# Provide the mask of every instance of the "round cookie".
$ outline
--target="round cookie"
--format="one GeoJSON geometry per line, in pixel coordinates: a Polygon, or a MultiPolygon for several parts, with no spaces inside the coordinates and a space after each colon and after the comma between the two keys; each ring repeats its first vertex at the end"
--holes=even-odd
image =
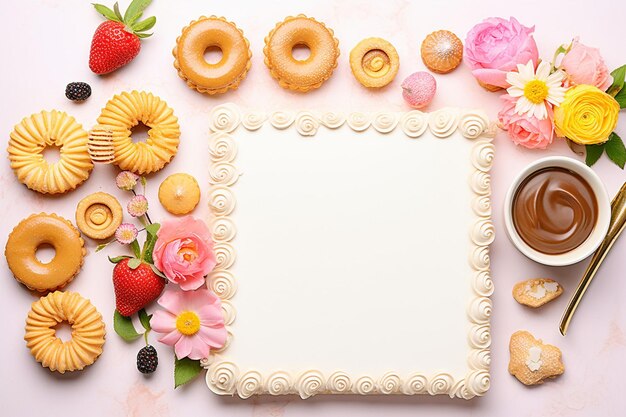
{"type": "Polygon", "coordinates": [[[30,189],[45,194],[59,194],[73,190],[81,184],[88,178],[93,167],[87,147],[88,138],[87,133],[73,117],[64,112],[54,110],[49,112],[45,111],[29,116],[16,125],[11,133],[8,148],[10,164],[19,181],[26,185],[30,189]],[[54,163],[47,162],[43,155],[44,149],[56,146],[59,150],[59,161],[54,163]]]}
{"type": "Polygon", "coordinates": [[[200,189],[196,180],[193,176],[183,173],[177,173],[169,176],[161,183],[158,194],[159,200],[165,209],[172,214],[186,214],[192,211],[198,204],[200,197],[200,189]]]}
{"type": "Polygon", "coordinates": [[[26,320],[25,333],[24,338],[33,356],[42,366],[61,373],[72,371],[81,370],[95,362],[102,352],[105,339],[105,325],[100,314],[88,299],[81,297],[78,293],[56,291],[32,303],[31,309],[26,320]],[[64,342],[55,335],[55,326],[66,321],[71,327],[71,339],[64,342]]]}
{"type": "Polygon", "coordinates": [[[90,238],[98,240],[106,239],[114,235],[116,230],[122,222],[123,218],[123,210],[118,200],[112,195],[102,192],[98,192],[89,195],[84,198],[78,203],[76,211],[76,223],[81,232],[90,238]]]}
{"type": "Polygon", "coordinates": [[[391,82],[395,77],[399,68],[399,57],[395,48],[392,44],[385,40],[380,38],[367,38],[357,44],[350,53],[350,64],[352,72],[356,79],[364,86],[370,88],[378,88],[383,87],[391,82]]]}
{"type": "Polygon", "coordinates": [[[273,77],[278,80],[280,86],[286,89],[302,92],[306,92],[320,87],[332,74],[337,65],[339,54],[338,41],[334,36],[333,31],[320,22],[302,15],[294,17],[287,17],[283,22],[279,22],[266,37],[264,51],[265,63],[273,77]],[[293,57],[293,48],[302,44],[310,49],[310,56],[304,60],[298,60],[293,57]]]}
{"type": "Polygon", "coordinates": [[[455,69],[461,63],[463,56],[463,45],[460,39],[452,32],[445,30],[440,30],[432,33],[427,36],[422,43],[421,48],[421,56],[424,63],[431,71],[442,74],[447,73],[455,69]]]}
{"type": "Polygon", "coordinates": [[[234,23],[228,22],[225,18],[213,16],[209,17],[202,16],[197,20],[192,22],[182,30],[182,34],[177,39],[177,44],[173,51],[175,59],[174,66],[177,70],[179,75],[187,84],[191,88],[210,95],[224,93],[230,89],[237,89],[240,83],[246,76],[251,66],[251,53],[248,41],[234,23]],[[207,62],[204,55],[208,47],[218,47],[222,53],[222,59],[216,63],[207,62]]]}
{"type": "Polygon", "coordinates": [[[84,242],[78,230],[67,220],[55,214],[40,213],[32,215],[19,223],[10,234],[5,249],[5,254],[9,268],[17,280],[32,290],[43,292],[62,288],[70,282],[80,270],[85,255],[84,242]],[[42,263],[36,258],[36,250],[43,244],[50,244],[55,250],[55,257],[48,263],[42,263]]]}

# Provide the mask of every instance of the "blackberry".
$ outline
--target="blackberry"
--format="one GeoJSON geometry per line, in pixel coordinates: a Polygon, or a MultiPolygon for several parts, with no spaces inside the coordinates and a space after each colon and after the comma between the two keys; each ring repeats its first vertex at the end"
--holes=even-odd
{"type": "Polygon", "coordinates": [[[91,87],[87,83],[81,82],[71,82],[66,87],[65,94],[68,99],[74,101],[81,101],[85,100],[90,97],[91,93],[91,87]]]}
{"type": "Polygon", "coordinates": [[[158,365],[158,358],[156,349],[152,345],[148,345],[139,350],[137,357],[137,368],[141,373],[148,374],[153,373],[156,369],[158,365]]]}

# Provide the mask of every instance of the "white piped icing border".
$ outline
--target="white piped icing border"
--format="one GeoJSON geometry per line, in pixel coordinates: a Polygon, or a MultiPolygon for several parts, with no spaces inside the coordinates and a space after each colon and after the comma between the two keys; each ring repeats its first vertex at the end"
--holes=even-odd
{"type": "Polygon", "coordinates": [[[296,112],[278,111],[271,114],[251,112],[243,113],[235,104],[223,104],[213,108],[209,115],[210,131],[209,152],[211,161],[209,172],[210,183],[209,206],[212,214],[209,224],[214,237],[217,266],[207,279],[207,285],[221,298],[228,335],[227,344],[200,362],[207,369],[206,382],[214,393],[222,395],[239,395],[242,399],[257,394],[281,395],[298,393],[303,399],[320,393],[339,394],[424,394],[437,395],[442,394],[467,399],[485,394],[490,385],[490,319],[492,308],[490,297],[494,291],[489,269],[490,265],[489,246],[494,241],[495,233],[491,217],[490,186],[490,173],[495,151],[492,141],[496,128],[482,111],[464,111],[454,108],[444,108],[429,114],[415,110],[407,112],[380,112],[372,115],[355,112],[345,116],[339,113],[327,112],[320,116],[308,111],[296,112]],[[316,369],[294,374],[280,370],[265,376],[255,370],[240,370],[237,365],[222,358],[219,353],[227,348],[232,338],[232,326],[236,312],[231,300],[237,289],[237,280],[229,270],[235,261],[235,251],[231,243],[236,234],[236,227],[230,216],[237,204],[232,188],[239,176],[235,163],[238,147],[230,134],[240,125],[251,132],[268,125],[280,130],[292,127],[302,136],[314,136],[320,128],[337,129],[345,124],[358,133],[371,128],[383,134],[400,128],[408,138],[417,139],[428,130],[438,138],[447,138],[457,131],[474,143],[471,153],[471,162],[474,169],[469,179],[469,185],[474,194],[471,208],[476,217],[473,225],[468,232],[471,243],[469,262],[474,274],[471,280],[474,296],[467,308],[470,330],[468,336],[469,352],[467,360],[469,371],[464,378],[457,380],[445,372],[433,375],[416,374],[404,375],[389,371],[377,380],[367,375],[355,377],[339,370],[326,376],[316,369]]]}

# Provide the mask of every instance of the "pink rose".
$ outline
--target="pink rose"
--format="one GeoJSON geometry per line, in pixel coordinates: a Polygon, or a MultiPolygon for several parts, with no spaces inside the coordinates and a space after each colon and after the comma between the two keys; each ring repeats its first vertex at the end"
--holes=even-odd
{"type": "Polygon", "coordinates": [[[580,84],[587,84],[595,86],[605,92],[613,83],[613,79],[598,49],[586,46],[579,42],[577,37],[573,42],[570,51],[562,58],[561,67],[567,74],[566,82],[566,86],[572,86],[580,84]]]}
{"type": "Polygon", "coordinates": [[[164,222],[157,233],[158,237],[153,254],[154,264],[172,282],[180,285],[181,290],[194,290],[200,287],[204,282],[204,277],[215,268],[216,263],[210,231],[204,222],[191,216],[187,216],[179,219],[164,222]]]}
{"type": "Polygon", "coordinates": [[[530,28],[523,26],[512,16],[509,21],[495,17],[486,19],[472,28],[468,33],[465,43],[465,56],[475,78],[485,87],[493,87],[506,88],[510,85],[506,81],[506,73],[516,69],[516,64],[525,64],[531,61],[538,63],[538,53],[537,46],[533,37],[534,27],[530,28]]]}
{"type": "Polygon", "coordinates": [[[516,99],[507,94],[502,96],[504,103],[503,107],[498,114],[499,121],[502,129],[507,131],[508,136],[516,145],[520,145],[530,149],[544,149],[551,144],[554,136],[553,121],[553,113],[552,108],[548,105],[548,118],[540,120],[533,116],[529,116],[526,114],[520,115],[515,111],[516,103],[516,99]]]}

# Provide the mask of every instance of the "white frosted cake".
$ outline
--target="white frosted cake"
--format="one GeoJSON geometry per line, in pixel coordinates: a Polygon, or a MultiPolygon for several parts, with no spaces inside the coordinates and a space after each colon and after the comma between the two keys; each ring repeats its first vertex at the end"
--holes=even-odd
{"type": "Polygon", "coordinates": [[[228,104],[214,108],[211,114],[209,203],[213,214],[209,222],[216,242],[218,265],[207,283],[222,298],[230,338],[225,347],[204,361],[209,389],[216,393],[246,398],[256,394],[297,394],[304,398],[317,394],[443,394],[467,399],[484,394],[489,388],[491,294],[494,288],[489,274],[489,245],[495,236],[491,220],[489,171],[494,157],[493,129],[483,112],[446,108],[429,114],[416,111],[404,113],[384,112],[370,115],[299,112],[255,113],[228,104]]]}

